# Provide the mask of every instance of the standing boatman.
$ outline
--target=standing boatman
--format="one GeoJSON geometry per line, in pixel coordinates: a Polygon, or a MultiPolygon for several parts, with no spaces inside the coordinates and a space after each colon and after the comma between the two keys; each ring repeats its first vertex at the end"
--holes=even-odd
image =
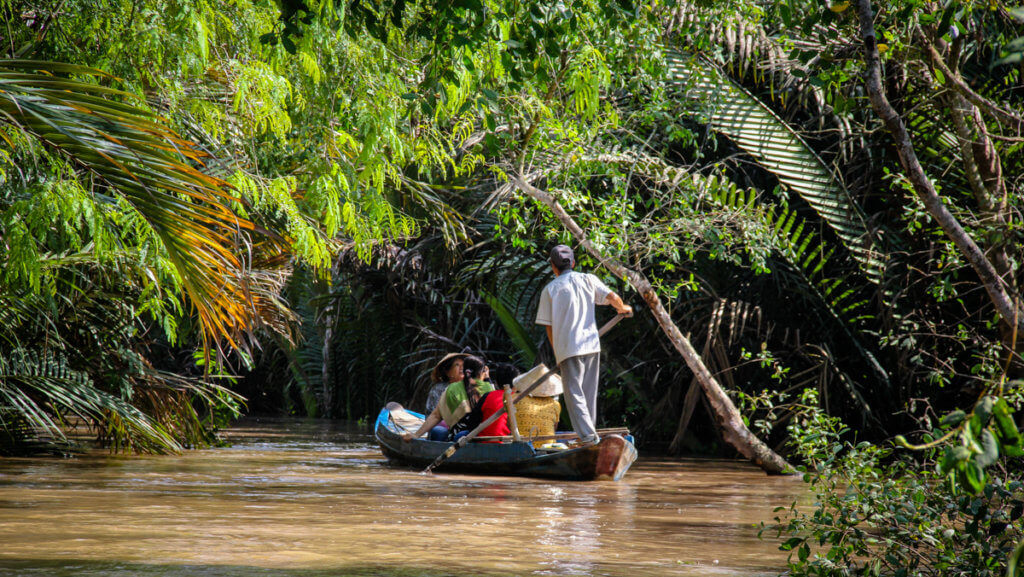
{"type": "Polygon", "coordinates": [[[599,372],[600,340],[594,314],[595,305],[611,305],[619,314],[630,314],[633,308],[625,303],[593,274],[574,272],[575,261],[572,249],[564,244],[551,248],[549,260],[556,278],[546,285],[541,294],[535,324],[544,325],[562,376],[567,407],[574,430],[579,436],[582,444],[593,444],[599,440],[595,427],[597,415],[597,393],[599,372]]]}

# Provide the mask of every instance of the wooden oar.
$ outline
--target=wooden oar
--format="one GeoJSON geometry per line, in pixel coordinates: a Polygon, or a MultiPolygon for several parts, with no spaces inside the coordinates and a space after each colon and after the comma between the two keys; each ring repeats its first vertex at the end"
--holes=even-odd
{"type": "MultiPolygon", "coordinates": [[[[502,408],[480,423],[477,427],[454,443],[443,453],[424,469],[423,473],[429,473],[453,455],[467,444],[483,430],[505,413],[506,409],[502,408]]],[[[557,371],[557,367],[543,374],[540,378],[516,396],[513,400],[513,404],[526,397],[531,392],[538,387],[557,371]]],[[[599,329],[599,336],[603,335],[625,317],[633,315],[619,313],[599,329]]]]}

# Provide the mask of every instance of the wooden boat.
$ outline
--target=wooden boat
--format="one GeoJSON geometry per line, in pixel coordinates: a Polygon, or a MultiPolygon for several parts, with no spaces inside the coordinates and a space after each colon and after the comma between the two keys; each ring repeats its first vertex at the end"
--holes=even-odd
{"type": "MultiPolygon", "coordinates": [[[[615,434],[603,436],[598,444],[583,447],[563,449],[537,449],[530,441],[512,442],[471,442],[438,467],[437,471],[497,475],[522,476],[574,480],[620,480],[637,457],[637,452],[630,438],[615,434]]],[[[385,457],[391,462],[423,469],[431,463],[453,443],[420,439],[407,442],[401,438],[402,432],[415,430],[423,420],[423,415],[403,409],[394,402],[381,410],[375,425],[375,436],[385,457]]]]}

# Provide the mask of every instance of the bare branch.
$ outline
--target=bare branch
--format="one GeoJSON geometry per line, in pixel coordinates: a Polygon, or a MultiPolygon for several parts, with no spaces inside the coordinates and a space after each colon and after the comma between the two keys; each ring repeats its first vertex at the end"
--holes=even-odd
{"type": "Polygon", "coordinates": [[[527,182],[520,176],[512,175],[513,182],[521,191],[550,209],[555,216],[580,244],[598,261],[616,275],[627,280],[632,287],[641,295],[669,340],[684,359],[703,389],[724,439],[739,452],[769,473],[777,474],[793,472],[792,466],[767,446],[746,427],[739,412],[725,391],[710,372],[689,340],[674,323],[648,279],[642,274],[605,255],[592,244],[583,230],[550,193],[539,189],[527,182]]]}
{"type": "Polygon", "coordinates": [[[971,103],[988,112],[999,121],[1008,125],[1019,134],[1024,133],[1024,117],[1000,107],[996,104],[980,95],[970,88],[957,72],[950,69],[943,59],[941,55],[918,26],[916,32],[934,66],[943,73],[953,87],[971,103]]]}
{"type": "Polygon", "coordinates": [[[874,14],[870,0],[858,0],[858,15],[866,65],[865,84],[872,106],[884,123],[893,139],[901,164],[918,197],[930,214],[975,270],[997,312],[1009,326],[1017,325],[1020,330],[1024,330],[1024,315],[1020,315],[1017,306],[1006,289],[1006,285],[982,250],[945,205],[924,170],[916,154],[906,126],[886,97],[882,82],[881,66],[873,20],[874,14]]]}

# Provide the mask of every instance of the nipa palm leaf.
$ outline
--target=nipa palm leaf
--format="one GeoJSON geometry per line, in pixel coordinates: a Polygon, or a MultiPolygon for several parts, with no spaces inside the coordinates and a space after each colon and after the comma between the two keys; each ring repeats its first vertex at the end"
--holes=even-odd
{"type": "Polygon", "coordinates": [[[0,125],[7,123],[45,144],[104,187],[108,195],[123,197],[136,209],[160,239],[201,319],[204,336],[210,342],[225,338],[232,346],[244,346],[243,339],[253,325],[253,297],[245,283],[241,264],[234,251],[241,238],[240,232],[253,230],[252,223],[234,214],[228,207],[235,200],[225,182],[192,167],[204,156],[189,142],[182,139],[146,110],[117,100],[130,101],[134,96],[114,89],[55,74],[72,74],[95,78],[110,78],[99,70],[53,62],[8,60],[0,62],[0,125]]]}
{"type": "Polygon", "coordinates": [[[107,423],[113,417],[117,418],[134,439],[157,451],[179,451],[183,448],[157,423],[130,404],[119,398],[94,387],[87,375],[69,368],[63,358],[57,355],[38,354],[16,349],[6,356],[0,356],[0,411],[11,409],[24,418],[29,425],[40,433],[59,439],[65,438],[62,420],[66,415],[73,415],[94,423],[107,423]]]}
{"type": "Polygon", "coordinates": [[[837,176],[799,135],[796,131],[759,100],[734,82],[709,62],[670,50],[667,54],[668,77],[688,98],[698,101],[704,109],[708,123],[715,130],[727,136],[739,147],[752,156],[765,168],[777,176],[781,183],[804,199],[835,232],[852,254],[872,282],[880,283],[884,266],[884,254],[879,250],[873,231],[868,227],[864,213],[837,176]]]}
{"type": "Polygon", "coordinates": [[[490,307],[507,333],[511,342],[515,347],[520,358],[525,366],[533,367],[537,354],[537,348],[532,340],[528,331],[519,321],[510,306],[505,303],[500,297],[482,289],[480,293],[484,300],[490,307]]]}

